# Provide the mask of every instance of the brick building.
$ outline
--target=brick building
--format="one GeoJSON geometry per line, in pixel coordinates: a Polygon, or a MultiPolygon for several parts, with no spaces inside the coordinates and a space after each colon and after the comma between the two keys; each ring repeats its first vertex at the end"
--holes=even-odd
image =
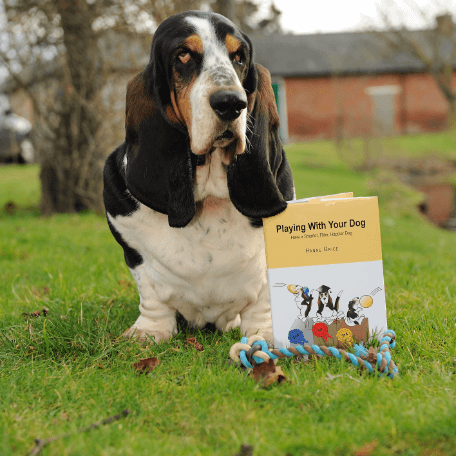
{"type": "MultiPolygon", "coordinates": [[[[253,37],[256,56],[256,61],[267,67],[273,76],[282,122],[282,136],[285,142],[308,139],[345,137],[349,136],[402,134],[443,130],[447,127],[448,105],[432,76],[426,72],[422,63],[405,52],[386,52],[385,45],[375,34],[355,32],[308,35],[280,35],[272,37],[253,37]]],[[[425,43],[424,31],[415,34],[425,43]]],[[[452,80],[456,85],[456,72],[452,80]]]]}

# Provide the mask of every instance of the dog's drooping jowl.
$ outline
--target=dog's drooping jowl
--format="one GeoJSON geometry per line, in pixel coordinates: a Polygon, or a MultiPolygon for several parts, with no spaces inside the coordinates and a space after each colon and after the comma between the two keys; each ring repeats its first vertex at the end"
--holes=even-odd
{"type": "Polygon", "coordinates": [[[248,336],[257,333],[271,341],[272,337],[269,295],[267,284],[262,218],[275,215],[286,209],[286,201],[294,197],[293,178],[278,135],[279,122],[269,72],[254,62],[251,41],[230,21],[218,14],[190,11],[170,17],[159,26],[153,38],[149,63],[145,70],[131,80],[127,87],[125,142],[108,157],[104,173],[104,199],[109,227],[118,243],[123,247],[125,260],[137,284],[140,300],[140,317],[124,335],[145,339],[149,336],[157,342],[168,340],[176,331],[176,312],[180,313],[191,324],[198,328],[213,322],[222,332],[239,325],[242,333],[248,336]]]}

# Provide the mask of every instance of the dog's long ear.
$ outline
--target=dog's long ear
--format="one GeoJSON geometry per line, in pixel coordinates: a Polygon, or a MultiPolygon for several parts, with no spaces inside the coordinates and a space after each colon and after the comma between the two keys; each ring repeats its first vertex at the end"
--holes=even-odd
{"type": "MultiPolygon", "coordinates": [[[[127,89],[126,112],[126,142],[128,146],[127,159],[125,174],[126,185],[131,194],[142,203],[154,210],[168,215],[169,225],[173,227],[182,227],[187,225],[193,217],[195,212],[195,206],[193,192],[193,170],[196,166],[196,161],[191,155],[188,137],[182,130],[171,106],[159,105],[155,100],[152,76],[146,69],[129,82],[127,89]]],[[[166,89],[159,87],[162,91],[166,89]]]]}
{"type": "Polygon", "coordinates": [[[257,86],[255,91],[248,95],[248,106],[249,114],[247,131],[247,146],[245,152],[237,156],[228,167],[227,174],[229,191],[231,200],[237,209],[244,215],[251,218],[254,225],[261,226],[263,218],[275,215],[283,211],[287,205],[286,200],[292,200],[294,191],[293,180],[290,166],[285,156],[279,134],[279,118],[270,79],[269,71],[259,65],[255,65],[257,74],[257,86]]]}
{"type": "Polygon", "coordinates": [[[256,66],[254,63],[253,54],[253,47],[250,38],[244,33],[240,32],[243,38],[248,44],[248,48],[249,50],[247,74],[243,82],[243,87],[247,95],[253,95],[257,88],[258,82],[258,74],[256,66]]]}

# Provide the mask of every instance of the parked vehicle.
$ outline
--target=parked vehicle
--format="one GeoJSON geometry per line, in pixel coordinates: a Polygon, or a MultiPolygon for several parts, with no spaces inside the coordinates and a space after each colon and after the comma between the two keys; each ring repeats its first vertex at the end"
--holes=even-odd
{"type": "Polygon", "coordinates": [[[26,119],[13,113],[11,107],[8,97],[4,94],[0,94],[0,162],[7,163],[30,163],[34,161],[35,157],[35,153],[33,145],[31,141],[32,124],[26,119]]]}

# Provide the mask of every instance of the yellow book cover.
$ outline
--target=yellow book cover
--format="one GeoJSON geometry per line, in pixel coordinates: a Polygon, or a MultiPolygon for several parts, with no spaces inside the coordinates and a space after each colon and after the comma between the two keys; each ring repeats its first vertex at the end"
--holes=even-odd
{"type": "Polygon", "coordinates": [[[387,328],[378,202],[377,197],[353,198],[351,193],[289,202],[286,210],[276,216],[264,219],[264,229],[274,342],[275,348],[285,348],[308,344],[324,345],[345,348],[376,335],[380,337],[387,328]]]}

